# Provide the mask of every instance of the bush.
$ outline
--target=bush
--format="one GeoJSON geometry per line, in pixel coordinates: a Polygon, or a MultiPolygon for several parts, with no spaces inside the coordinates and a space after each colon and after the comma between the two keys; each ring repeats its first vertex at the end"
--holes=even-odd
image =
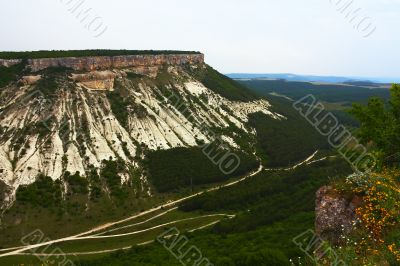
{"type": "Polygon", "coordinates": [[[111,192],[111,196],[112,196],[119,200],[123,200],[127,198],[128,196],[128,192],[129,188],[125,186],[122,186],[121,181],[121,177],[119,174],[125,171],[126,171],[124,162],[120,160],[116,161],[114,161],[110,159],[111,160],[105,160],[103,161],[103,165],[100,172],[100,178],[103,178],[106,182],[107,186],[111,192]]]}
{"type": "Polygon", "coordinates": [[[74,194],[87,194],[88,192],[88,187],[89,183],[88,182],[85,178],[80,176],[79,172],[77,172],[73,175],[72,175],[68,172],[67,171],[64,175],[64,180],[68,183],[70,191],[71,192],[74,194]]]}

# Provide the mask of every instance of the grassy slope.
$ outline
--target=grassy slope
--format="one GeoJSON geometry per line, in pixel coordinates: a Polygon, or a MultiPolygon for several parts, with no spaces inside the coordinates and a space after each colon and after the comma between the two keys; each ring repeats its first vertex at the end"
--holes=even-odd
{"type": "Polygon", "coordinates": [[[203,83],[206,87],[226,98],[230,100],[237,101],[250,101],[259,98],[259,97],[245,86],[221,74],[211,67],[207,65],[206,68],[199,68],[192,72],[193,76],[203,83]]]}

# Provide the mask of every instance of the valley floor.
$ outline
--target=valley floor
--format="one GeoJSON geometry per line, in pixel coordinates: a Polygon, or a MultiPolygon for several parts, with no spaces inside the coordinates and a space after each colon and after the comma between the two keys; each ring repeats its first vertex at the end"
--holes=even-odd
{"type": "Polygon", "coordinates": [[[290,171],[302,165],[309,165],[327,159],[327,157],[312,160],[317,157],[318,151],[313,154],[294,166],[280,169],[265,169],[262,165],[255,171],[237,180],[209,188],[200,192],[171,201],[121,220],[100,225],[90,230],[77,234],[53,240],[46,240],[29,245],[6,248],[0,250],[0,263],[6,265],[14,265],[22,263],[34,265],[47,260],[51,257],[58,256],[66,256],[72,259],[90,259],[97,258],[105,254],[121,250],[125,250],[137,245],[146,245],[152,243],[156,237],[169,227],[175,227],[182,232],[192,232],[210,227],[223,220],[235,217],[233,212],[182,212],[176,206],[181,203],[199,196],[205,193],[216,191],[236,185],[264,171],[290,171]]]}

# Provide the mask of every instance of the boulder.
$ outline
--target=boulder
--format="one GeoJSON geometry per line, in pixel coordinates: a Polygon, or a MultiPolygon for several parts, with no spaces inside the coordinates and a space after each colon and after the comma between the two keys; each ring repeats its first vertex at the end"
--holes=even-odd
{"type": "Polygon", "coordinates": [[[356,221],[356,215],[355,211],[362,203],[362,197],[355,195],[343,195],[334,190],[332,187],[326,186],[320,188],[316,194],[316,213],[315,228],[318,236],[336,246],[343,244],[343,236],[348,234],[351,232],[356,221]]]}

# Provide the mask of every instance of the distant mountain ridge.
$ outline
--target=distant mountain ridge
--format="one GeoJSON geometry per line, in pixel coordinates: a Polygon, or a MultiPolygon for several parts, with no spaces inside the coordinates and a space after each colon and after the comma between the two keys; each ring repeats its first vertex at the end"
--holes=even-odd
{"type": "Polygon", "coordinates": [[[376,77],[353,77],[331,76],[305,75],[300,75],[288,73],[263,73],[259,74],[253,73],[228,73],[227,76],[233,79],[263,79],[261,78],[270,79],[283,79],[288,81],[309,82],[315,82],[338,83],[359,82],[368,83],[387,83],[400,82],[400,78],[376,77]]]}

